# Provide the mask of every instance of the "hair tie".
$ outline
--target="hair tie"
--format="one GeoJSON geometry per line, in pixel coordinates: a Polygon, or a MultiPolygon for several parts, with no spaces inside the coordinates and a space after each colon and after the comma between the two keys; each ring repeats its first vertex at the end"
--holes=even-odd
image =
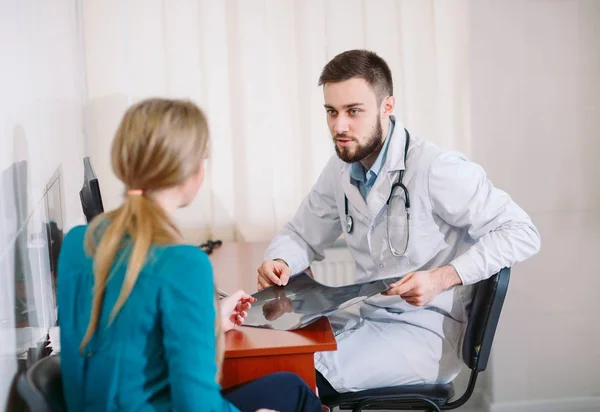
{"type": "Polygon", "coordinates": [[[130,196],[139,196],[143,195],[143,190],[139,189],[131,189],[127,191],[127,194],[130,196]]]}

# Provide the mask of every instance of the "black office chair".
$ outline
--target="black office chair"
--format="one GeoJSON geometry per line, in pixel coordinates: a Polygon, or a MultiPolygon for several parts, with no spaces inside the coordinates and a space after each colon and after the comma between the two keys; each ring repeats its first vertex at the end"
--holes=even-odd
{"type": "Polygon", "coordinates": [[[57,354],[43,358],[37,361],[20,376],[17,385],[17,391],[27,405],[30,411],[43,412],[66,412],[67,410],[63,394],[60,366],[60,358],[57,354]]]}
{"type": "Polygon", "coordinates": [[[464,362],[471,371],[468,387],[463,395],[458,399],[451,401],[454,396],[454,388],[452,383],[444,384],[408,385],[380,388],[356,392],[343,393],[334,397],[322,399],[322,402],[331,408],[338,407],[343,410],[351,409],[355,412],[363,411],[364,407],[397,410],[416,410],[437,411],[455,409],[465,404],[472,394],[474,390],[478,374],[486,369],[496,329],[508,287],[510,275],[510,268],[505,268],[488,279],[477,284],[465,335],[462,352],[464,362]]]}

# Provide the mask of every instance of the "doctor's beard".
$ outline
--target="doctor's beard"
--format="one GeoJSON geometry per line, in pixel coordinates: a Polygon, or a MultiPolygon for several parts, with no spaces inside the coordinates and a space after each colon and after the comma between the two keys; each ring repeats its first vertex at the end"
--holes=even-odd
{"type": "Polygon", "coordinates": [[[364,145],[357,144],[359,145],[353,152],[346,147],[339,147],[336,143],[336,138],[351,138],[354,142],[358,143],[354,137],[348,136],[345,134],[336,134],[334,137],[334,148],[339,158],[346,163],[353,163],[361,161],[372,154],[380,150],[383,146],[382,135],[383,133],[380,118],[378,114],[376,127],[371,135],[364,145]]]}

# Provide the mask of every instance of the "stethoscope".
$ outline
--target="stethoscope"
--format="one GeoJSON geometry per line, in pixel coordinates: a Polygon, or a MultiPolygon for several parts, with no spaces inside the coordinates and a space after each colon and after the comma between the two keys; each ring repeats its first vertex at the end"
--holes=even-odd
{"type": "MultiPolygon", "coordinates": [[[[388,245],[392,254],[393,255],[398,257],[402,256],[406,256],[406,251],[408,246],[409,232],[410,206],[409,192],[406,187],[402,182],[404,173],[406,168],[407,154],[410,141],[410,136],[408,131],[404,128],[406,137],[405,141],[404,156],[404,161],[405,169],[399,171],[398,181],[392,185],[390,193],[386,203],[387,207],[387,227],[388,245]],[[400,252],[394,248],[390,239],[389,221],[390,213],[390,202],[394,193],[397,188],[401,188],[404,192],[405,198],[404,202],[407,219],[407,233],[406,244],[403,251],[400,252]]],[[[353,231],[353,218],[349,213],[348,197],[344,195],[346,231],[350,235],[353,231]]]]}

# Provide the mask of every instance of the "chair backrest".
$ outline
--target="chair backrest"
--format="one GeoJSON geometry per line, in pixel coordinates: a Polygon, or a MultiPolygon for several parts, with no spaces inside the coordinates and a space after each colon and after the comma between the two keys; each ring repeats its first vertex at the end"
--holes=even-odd
{"type": "Polygon", "coordinates": [[[477,284],[472,304],[468,323],[463,345],[463,360],[469,368],[477,372],[480,372],[486,369],[488,362],[494,337],[508,287],[510,275],[510,268],[505,268],[491,277],[477,284]]]}
{"type": "Polygon", "coordinates": [[[66,412],[67,410],[64,398],[62,385],[60,365],[60,357],[57,355],[53,355],[41,359],[28,368],[19,378],[17,386],[17,390],[31,411],[48,412],[66,412]]]}

